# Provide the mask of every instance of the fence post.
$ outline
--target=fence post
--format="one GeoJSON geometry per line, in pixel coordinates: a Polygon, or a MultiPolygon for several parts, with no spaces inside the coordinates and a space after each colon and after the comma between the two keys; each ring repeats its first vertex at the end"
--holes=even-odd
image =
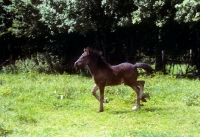
{"type": "Polygon", "coordinates": [[[161,71],[162,69],[162,60],[160,55],[156,55],[156,59],[155,70],[157,71],[161,71]]]}
{"type": "Polygon", "coordinates": [[[162,65],[163,73],[165,74],[166,73],[165,64],[165,51],[163,50],[161,51],[162,57],[162,65]]]}
{"type": "Polygon", "coordinates": [[[190,49],[190,61],[192,58],[192,49],[190,49]]]}
{"type": "Polygon", "coordinates": [[[155,67],[156,71],[161,71],[165,73],[165,62],[164,64],[165,60],[164,55],[164,50],[162,50],[160,55],[156,56],[156,63],[155,67]]]}
{"type": "Polygon", "coordinates": [[[164,57],[165,51],[163,49],[161,53],[162,53],[162,61],[164,61],[164,57]]]}

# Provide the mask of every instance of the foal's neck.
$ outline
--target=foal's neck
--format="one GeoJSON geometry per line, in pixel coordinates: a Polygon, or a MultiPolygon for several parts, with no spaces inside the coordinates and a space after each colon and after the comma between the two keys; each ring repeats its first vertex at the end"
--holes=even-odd
{"type": "Polygon", "coordinates": [[[96,74],[98,70],[98,66],[96,64],[92,63],[87,65],[89,66],[88,67],[90,72],[92,76],[96,74]]]}
{"type": "Polygon", "coordinates": [[[89,64],[88,63],[89,70],[91,74],[92,76],[93,74],[93,76],[101,71],[105,71],[106,69],[110,69],[110,65],[103,61],[103,62],[98,63],[100,62],[93,62],[89,64]]]}

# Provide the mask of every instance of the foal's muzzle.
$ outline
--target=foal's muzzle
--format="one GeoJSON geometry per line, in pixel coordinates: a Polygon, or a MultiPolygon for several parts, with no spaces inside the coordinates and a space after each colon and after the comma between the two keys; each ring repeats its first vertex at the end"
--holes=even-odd
{"type": "Polygon", "coordinates": [[[77,67],[78,65],[78,63],[76,61],[74,64],[74,67],[77,67]]]}
{"type": "Polygon", "coordinates": [[[79,61],[77,61],[74,63],[74,67],[77,67],[81,65],[79,61]]]}

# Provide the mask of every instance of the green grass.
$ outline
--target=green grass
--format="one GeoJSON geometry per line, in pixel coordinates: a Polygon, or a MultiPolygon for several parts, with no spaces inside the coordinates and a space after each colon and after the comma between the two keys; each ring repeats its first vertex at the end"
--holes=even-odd
{"type": "Polygon", "coordinates": [[[142,77],[138,78],[146,80],[145,88],[145,92],[150,94],[151,98],[140,110],[134,111],[131,110],[134,104],[136,96],[134,92],[128,87],[122,85],[115,87],[106,87],[105,92],[105,97],[110,101],[108,104],[104,104],[104,113],[97,113],[99,102],[91,95],[90,91],[94,84],[91,78],[74,75],[51,75],[31,73],[27,74],[18,74],[14,75],[10,74],[0,74],[0,136],[17,137],[41,137],[45,137],[86,136],[97,137],[101,136],[110,137],[127,137],[131,136],[136,137],[158,137],[162,136],[169,137],[196,137],[200,135],[200,80],[178,79],[172,76],[157,75],[153,77],[142,77]]]}

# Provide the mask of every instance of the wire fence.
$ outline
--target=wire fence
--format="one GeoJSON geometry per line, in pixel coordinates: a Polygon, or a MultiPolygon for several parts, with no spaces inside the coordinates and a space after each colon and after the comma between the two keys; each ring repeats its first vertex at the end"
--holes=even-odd
{"type": "MultiPolygon", "coordinates": [[[[112,56],[112,58],[106,60],[109,64],[114,65],[124,62],[129,62],[133,64],[137,62],[141,62],[150,64],[155,70],[156,71],[163,72],[164,74],[183,75],[199,75],[200,73],[200,60],[199,56],[192,56],[191,54],[183,56],[171,55],[165,55],[163,51],[161,55],[153,56],[128,56],[124,57],[118,56],[112,56]]],[[[37,55],[28,61],[22,60],[20,63],[18,60],[18,66],[23,69],[33,68],[37,68],[41,71],[45,71],[48,70],[48,73],[55,72],[64,73],[62,72],[73,73],[84,73],[89,75],[89,71],[87,67],[76,68],[74,67],[74,63],[78,57],[78,56],[74,57],[70,57],[65,59],[64,60],[52,57],[47,54],[37,54],[37,55]]],[[[2,65],[1,63],[1,67],[5,64],[9,62],[9,60],[6,60],[2,65]]],[[[16,67],[16,62],[15,65],[16,67]]]]}
{"type": "MultiPolygon", "coordinates": [[[[161,56],[137,56],[123,57],[124,58],[120,60],[117,59],[122,58],[122,57],[116,56],[112,57],[111,61],[110,62],[108,61],[111,65],[115,65],[124,62],[129,62],[133,64],[137,62],[141,62],[149,64],[157,71],[162,72],[165,74],[182,75],[198,75],[199,73],[198,69],[199,71],[198,64],[200,67],[199,62],[199,58],[191,58],[191,56],[183,56],[171,55],[165,56],[159,55],[161,56]]],[[[73,59],[71,59],[69,65],[67,65],[72,71],[73,69],[73,64],[75,60],[73,59]]],[[[88,72],[87,67],[83,67],[84,68],[81,68],[82,73],[83,71],[88,72]]]]}

